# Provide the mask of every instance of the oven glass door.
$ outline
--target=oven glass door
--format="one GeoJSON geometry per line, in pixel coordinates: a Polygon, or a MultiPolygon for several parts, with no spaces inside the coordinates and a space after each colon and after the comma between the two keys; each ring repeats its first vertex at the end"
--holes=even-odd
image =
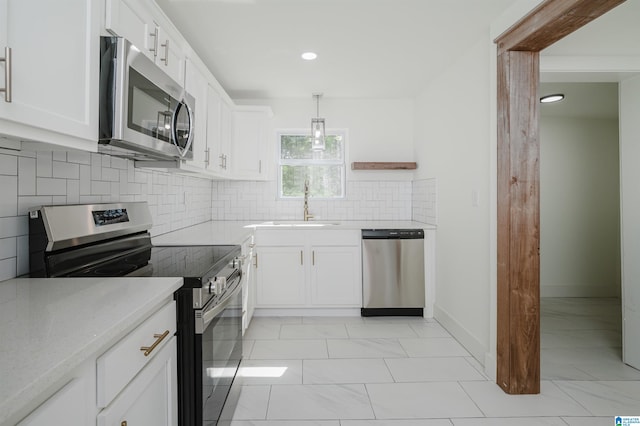
{"type": "Polygon", "coordinates": [[[221,416],[226,401],[225,413],[234,411],[237,401],[227,400],[242,357],[242,291],[239,283],[237,283],[237,289],[224,309],[212,319],[202,334],[202,424],[207,426],[222,425],[221,416]]]}

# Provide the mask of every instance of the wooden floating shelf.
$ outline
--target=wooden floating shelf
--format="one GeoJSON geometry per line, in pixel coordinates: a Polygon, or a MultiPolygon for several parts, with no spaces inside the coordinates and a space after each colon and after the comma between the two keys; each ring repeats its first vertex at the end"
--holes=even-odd
{"type": "Polygon", "coordinates": [[[354,170],[413,170],[417,168],[417,162],[352,162],[351,169],[354,170]]]}

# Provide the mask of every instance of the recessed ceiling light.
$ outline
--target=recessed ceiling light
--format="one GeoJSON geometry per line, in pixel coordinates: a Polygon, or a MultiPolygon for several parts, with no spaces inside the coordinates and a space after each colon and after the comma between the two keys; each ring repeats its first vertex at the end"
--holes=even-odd
{"type": "Polygon", "coordinates": [[[313,52],[306,52],[301,55],[301,56],[304,60],[308,60],[309,61],[314,60],[317,58],[317,54],[313,52]]]}
{"type": "Polygon", "coordinates": [[[552,103],[560,101],[564,99],[564,94],[553,94],[551,95],[547,95],[540,98],[540,102],[543,103],[552,103]]]}

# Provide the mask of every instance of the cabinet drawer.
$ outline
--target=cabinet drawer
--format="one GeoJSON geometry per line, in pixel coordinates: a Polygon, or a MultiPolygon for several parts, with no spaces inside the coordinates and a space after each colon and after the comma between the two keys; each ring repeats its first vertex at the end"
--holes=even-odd
{"type": "Polygon", "coordinates": [[[175,302],[171,301],[112,347],[97,360],[97,403],[99,408],[106,407],[113,399],[174,335],[176,330],[176,313],[175,302]],[[142,347],[150,348],[146,351],[141,350],[142,347]]]}
{"type": "Polygon", "coordinates": [[[259,229],[256,233],[255,241],[257,246],[301,246],[305,244],[306,232],[299,230],[263,230],[259,229]]]}
{"type": "Polygon", "coordinates": [[[361,230],[318,230],[316,231],[308,231],[307,235],[309,245],[324,246],[359,246],[361,243],[361,230]]]}

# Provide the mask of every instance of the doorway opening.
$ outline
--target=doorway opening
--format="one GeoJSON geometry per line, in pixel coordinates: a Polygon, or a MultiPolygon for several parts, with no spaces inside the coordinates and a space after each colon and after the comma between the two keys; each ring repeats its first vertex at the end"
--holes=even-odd
{"type": "Polygon", "coordinates": [[[622,353],[620,237],[620,184],[618,114],[618,84],[614,82],[546,82],[544,73],[541,77],[540,94],[563,93],[566,98],[560,103],[540,105],[540,220],[541,236],[540,259],[541,326],[541,380],[613,380],[640,376],[622,363],[622,353]]]}

